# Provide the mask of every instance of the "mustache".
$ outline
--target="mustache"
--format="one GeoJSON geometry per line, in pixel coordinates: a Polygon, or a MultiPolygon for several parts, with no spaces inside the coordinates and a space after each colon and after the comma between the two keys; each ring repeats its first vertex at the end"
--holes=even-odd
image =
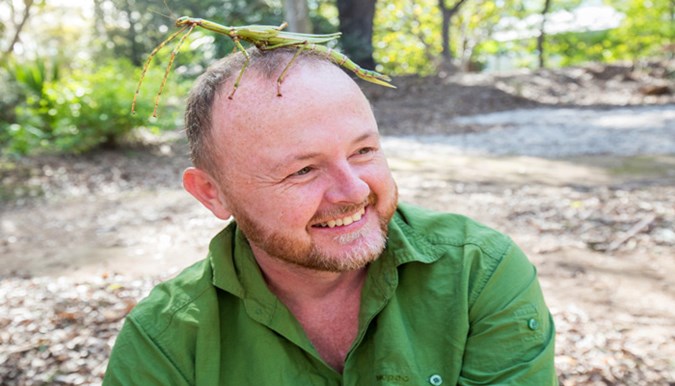
{"type": "Polygon", "coordinates": [[[313,216],[309,223],[316,224],[323,223],[336,218],[342,217],[345,215],[354,213],[368,206],[376,205],[377,200],[376,196],[372,191],[367,198],[363,201],[361,203],[355,204],[344,205],[319,212],[313,216]]]}

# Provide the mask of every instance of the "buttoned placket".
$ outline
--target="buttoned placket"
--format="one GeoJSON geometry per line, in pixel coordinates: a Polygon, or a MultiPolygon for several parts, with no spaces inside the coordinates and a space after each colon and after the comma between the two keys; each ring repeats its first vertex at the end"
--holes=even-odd
{"type": "Polygon", "coordinates": [[[359,330],[356,338],[351,348],[346,357],[343,375],[342,385],[358,385],[359,381],[363,382],[362,375],[353,370],[358,368],[358,364],[354,362],[355,353],[361,345],[368,329],[377,316],[386,306],[394,295],[398,282],[398,273],[394,258],[391,251],[386,250],[381,257],[369,266],[368,275],[363,290],[361,301],[361,309],[359,317],[359,330]]]}

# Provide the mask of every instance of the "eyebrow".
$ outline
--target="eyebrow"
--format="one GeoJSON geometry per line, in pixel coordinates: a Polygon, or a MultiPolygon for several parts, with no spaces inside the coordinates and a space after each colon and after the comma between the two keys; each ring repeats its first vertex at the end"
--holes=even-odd
{"type": "MultiPolygon", "coordinates": [[[[307,152],[288,157],[281,161],[277,163],[275,163],[271,170],[277,172],[285,166],[293,162],[301,161],[305,161],[310,159],[317,158],[323,154],[319,152],[307,152]]],[[[351,143],[353,145],[368,139],[372,137],[377,137],[377,133],[372,132],[368,132],[361,135],[354,139],[351,143]]]]}

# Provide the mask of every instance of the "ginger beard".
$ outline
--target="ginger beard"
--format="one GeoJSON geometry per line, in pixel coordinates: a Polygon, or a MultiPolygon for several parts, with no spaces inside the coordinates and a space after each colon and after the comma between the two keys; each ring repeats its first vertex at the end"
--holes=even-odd
{"type": "Polygon", "coordinates": [[[268,226],[257,221],[242,208],[233,205],[232,212],[237,224],[250,243],[265,252],[270,256],[291,264],[306,268],[320,271],[337,272],[344,272],[356,270],[362,268],[379,257],[386,245],[388,225],[397,207],[398,197],[397,187],[393,183],[393,190],[390,197],[385,198],[386,202],[382,203],[372,191],[366,201],[362,203],[338,207],[326,212],[315,214],[308,224],[305,235],[294,235],[278,230],[270,230],[268,226]],[[353,213],[363,208],[377,216],[378,222],[375,226],[367,224],[357,231],[335,236],[333,241],[341,246],[348,246],[347,250],[337,250],[328,246],[319,246],[311,237],[311,225],[346,214],[353,213]],[[382,208],[378,210],[378,204],[384,204],[382,208]]]}

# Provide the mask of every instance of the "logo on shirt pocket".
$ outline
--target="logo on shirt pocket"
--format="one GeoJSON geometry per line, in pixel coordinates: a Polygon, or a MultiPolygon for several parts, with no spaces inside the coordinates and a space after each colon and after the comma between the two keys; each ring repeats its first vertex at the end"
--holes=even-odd
{"type": "Polygon", "coordinates": [[[379,374],[374,377],[376,377],[376,381],[382,383],[384,382],[394,384],[404,384],[409,382],[410,380],[410,376],[406,375],[394,374],[379,374]]]}

